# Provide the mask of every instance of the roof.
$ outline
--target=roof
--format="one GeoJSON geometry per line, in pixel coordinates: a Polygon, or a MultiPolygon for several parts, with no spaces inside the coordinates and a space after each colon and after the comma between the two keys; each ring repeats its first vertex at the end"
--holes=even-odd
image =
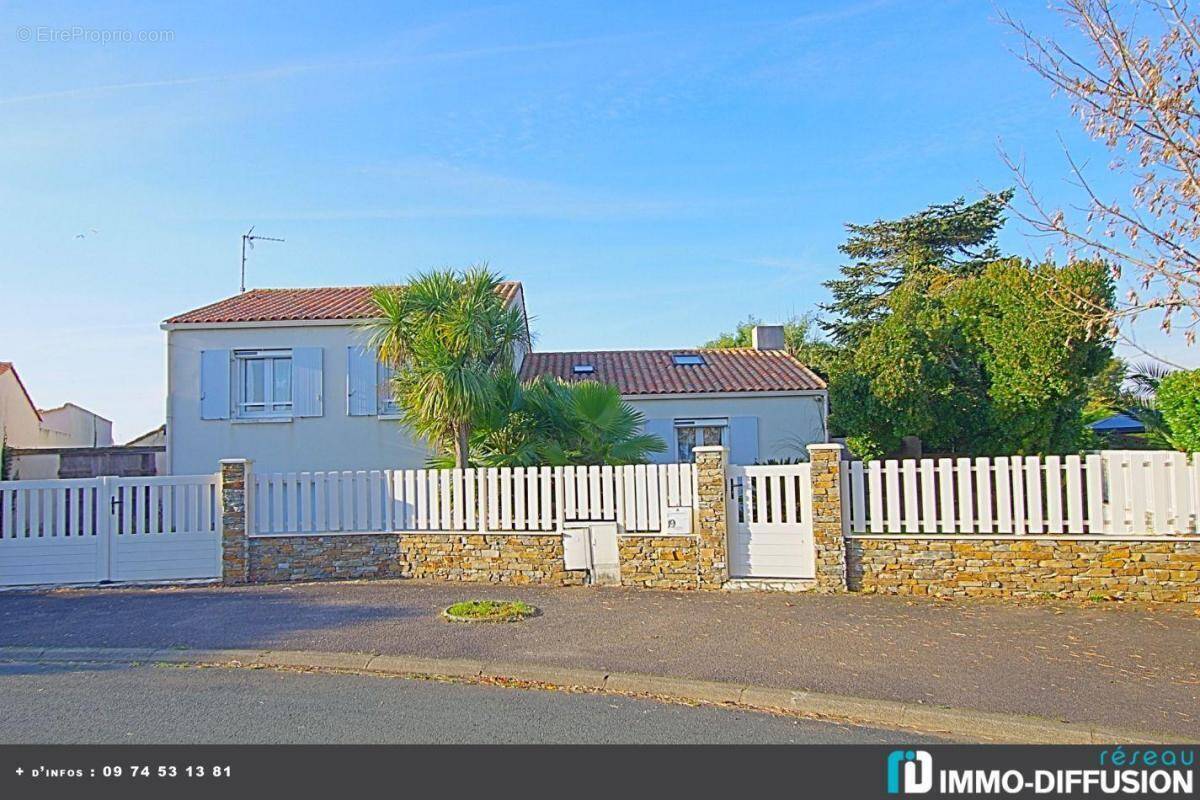
{"type": "Polygon", "coordinates": [[[45,409],[38,409],[39,413],[44,416],[50,414],[72,408],[103,421],[112,423],[111,420],[97,413],[71,402],[66,402],[61,405],[56,407],[45,409]]]}
{"type": "MultiPolygon", "coordinates": [[[[203,324],[286,321],[374,319],[378,313],[371,299],[373,286],[273,289],[254,289],[166,319],[166,324],[203,324]]],[[[499,290],[507,304],[512,302],[521,294],[521,283],[514,281],[505,281],[500,284],[499,290]]]]}
{"type": "Polygon", "coordinates": [[[525,381],[541,375],[551,375],[564,380],[594,380],[616,385],[622,395],[676,394],[823,390],[827,387],[823,380],[786,351],[739,349],[687,349],[528,353],[522,364],[520,376],[525,381]],[[701,355],[705,361],[705,365],[679,366],[672,361],[674,355],[701,355]],[[592,373],[575,374],[572,367],[589,363],[594,369],[592,373]]]}
{"type": "Polygon", "coordinates": [[[155,438],[161,436],[165,437],[166,431],[166,425],[165,423],[152,430],[146,432],[132,439],[125,443],[124,447],[136,446],[140,443],[148,439],[155,438]]]}
{"type": "Polygon", "coordinates": [[[14,366],[11,362],[0,362],[0,375],[7,372],[11,372],[30,407],[38,419],[42,420],[42,413],[35,405],[29,393],[14,366]]]}

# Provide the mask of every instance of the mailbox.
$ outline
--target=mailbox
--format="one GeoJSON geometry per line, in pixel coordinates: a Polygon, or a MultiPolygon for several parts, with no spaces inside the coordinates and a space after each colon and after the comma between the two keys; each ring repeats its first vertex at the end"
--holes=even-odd
{"type": "Polygon", "coordinates": [[[692,533],[692,507],[668,507],[666,511],[664,533],[674,535],[687,535],[692,533]]]}

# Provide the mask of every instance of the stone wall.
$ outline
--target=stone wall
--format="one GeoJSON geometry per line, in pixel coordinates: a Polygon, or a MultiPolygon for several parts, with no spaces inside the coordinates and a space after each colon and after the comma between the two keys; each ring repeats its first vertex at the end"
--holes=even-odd
{"type": "Polygon", "coordinates": [[[699,587],[698,541],[696,537],[683,536],[622,535],[618,540],[622,585],[652,588],[694,589],[699,587]]]}
{"type": "Polygon", "coordinates": [[[249,555],[247,521],[251,516],[250,499],[253,493],[246,491],[252,480],[251,461],[243,459],[228,459],[220,462],[220,483],[222,554],[222,579],[224,583],[233,585],[246,582],[249,578],[249,555]]]}
{"type": "Polygon", "coordinates": [[[1131,540],[1034,537],[1015,538],[852,538],[847,541],[850,589],[866,592],[907,595],[1092,599],[1127,599],[1200,603],[1200,538],[1168,538],[1153,540],[1131,540]]]}
{"type": "Polygon", "coordinates": [[[447,580],[514,584],[579,585],[584,583],[585,571],[568,571],[564,568],[562,535],[556,534],[408,534],[396,537],[401,541],[399,563],[402,576],[447,580]]]}
{"type": "MultiPolygon", "coordinates": [[[[376,534],[251,537],[249,541],[249,581],[271,582],[410,577],[472,582],[554,585],[581,585],[585,579],[585,572],[564,570],[561,536],[552,534],[376,534]]],[[[698,548],[695,536],[620,536],[619,543],[623,585],[659,588],[694,588],[698,587],[698,548]]]]}
{"type": "Polygon", "coordinates": [[[273,582],[402,577],[399,536],[386,534],[349,535],[254,537],[249,538],[250,561],[249,576],[250,582],[273,582]]]}
{"type": "Polygon", "coordinates": [[[808,446],[810,461],[810,478],[812,493],[812,529],[814,548],[815,586],[819,591],[828,592],[846,591],[846,556],[843,532],[843,511],[840,490],[840,473],[843,448],[840,444],[817,444],[808,446]]]}
{"type": "Polygon", "coordinates": [[[726,480],[727,449],[722,446],[701,446],[695,448],[696,491],[699,587],[707,589],[720,589],[728,580],[727,537],[726,480]]]}

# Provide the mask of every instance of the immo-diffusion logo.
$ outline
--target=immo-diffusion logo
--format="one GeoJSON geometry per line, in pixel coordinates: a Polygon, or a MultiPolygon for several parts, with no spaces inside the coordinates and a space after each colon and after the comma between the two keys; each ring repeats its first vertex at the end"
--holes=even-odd
{"type": "Polygon", "coordinates": [[[933,785],[932,756],[925,750],[894,750],[887,756],[887,793],[892,794],[921,794],[929,792],[933,785]]]}
{"type": "Polygon", "coordinates": [[[1043,794],[1124,795],[1146,796],[1161,795],[1194,796],[1196,751],[1188,749],[1152,748],[1130,751],[1119,747],[1099,752],[1096,766],[1045,768],[1015,765],[1005,768],[948,768],[943,761],[941,768],[935,771],[931,754],[927,750],[892,750],[886,758],[886,789],[888,794],[899,795],[926,794],[936,789],[940,795],[994,795],[1043,794]]]}

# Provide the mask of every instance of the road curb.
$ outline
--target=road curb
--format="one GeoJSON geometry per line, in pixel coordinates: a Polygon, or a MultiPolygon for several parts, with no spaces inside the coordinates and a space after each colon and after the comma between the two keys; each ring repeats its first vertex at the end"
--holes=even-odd
{"type": "Polygon", "coordinates": [[[995,743],[1082,744],[1200,744],[1200,740],[1080,723],[1067,723],[1035,717],[740,684],[632,673],[610,672],[543,665],[359,653],[225,649],[81,648],[0,647],[1,662],[48,663],[159,663],[256,667],[287,667],[411,677],[439,677],[471,681],[504,680],[545,686],[658,697],[693,703],[729,704],[756,710],[777,711],[868,726],[947,734],[950,738],[995,743]]]}

